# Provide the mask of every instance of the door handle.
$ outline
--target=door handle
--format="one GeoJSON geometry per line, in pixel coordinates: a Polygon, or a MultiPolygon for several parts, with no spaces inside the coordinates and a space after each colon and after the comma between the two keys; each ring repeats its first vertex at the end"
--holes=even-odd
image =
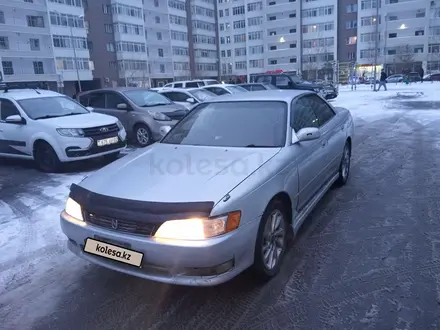
{"type": "Polygon", "coordinates": [[[328,141],[329,140],[323,140],[322,143],[322,147],[325,147],[327,145],[328,141]]]}

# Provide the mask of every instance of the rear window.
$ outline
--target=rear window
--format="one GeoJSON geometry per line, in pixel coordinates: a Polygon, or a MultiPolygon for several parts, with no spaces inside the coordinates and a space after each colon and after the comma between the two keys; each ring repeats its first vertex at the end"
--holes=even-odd
{"type": "Polygon", "coordinates": [[[194,81],[196,82],[187,82],[186,84],[186,88],[196,88],[204,86],[203,82],[199,81],[194,81]]]}

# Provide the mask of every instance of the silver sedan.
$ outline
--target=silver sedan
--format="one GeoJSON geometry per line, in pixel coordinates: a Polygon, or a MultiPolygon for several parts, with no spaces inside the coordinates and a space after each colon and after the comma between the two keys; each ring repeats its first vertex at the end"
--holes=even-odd
{"type": "Polygon", "coordinates": [[[122,158],[88,176],[78,184],[72,184],[70,194],[61,216],[61,227],[67,238],[68,248],[77,255],[93,263],[124,273],[155,281],[184,285],[211,286],[226,282],[251,267],[256,275],[265,280],[272,278],[279,272],[286,250],[288,237],[294,236],[309,213],[333,184],[344,185],[349,175],[354,127],[351,115],[347,109],[334,107],[314,92],[274,90],[221,96],[196,106],[193,111],[172,128],[168,128],[165,137],[157,143],[122,158]]]}

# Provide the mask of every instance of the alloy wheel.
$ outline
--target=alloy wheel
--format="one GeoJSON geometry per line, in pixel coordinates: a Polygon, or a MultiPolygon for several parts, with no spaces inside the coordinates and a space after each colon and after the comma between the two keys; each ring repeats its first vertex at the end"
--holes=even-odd
{"type": "Polygon", "coordinates": [[[285,220],[283,214],[280,210],[274,210],[270,215],[266,223],[263,236],[263,247],[262,245],[263,262],[265,266],[268,270],[274,269],[279,263],[285,248],[285,220]]]}

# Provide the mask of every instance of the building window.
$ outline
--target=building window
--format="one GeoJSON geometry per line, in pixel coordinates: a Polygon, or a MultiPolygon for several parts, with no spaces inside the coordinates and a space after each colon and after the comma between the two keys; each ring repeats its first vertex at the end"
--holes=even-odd
{"type": "Polygon", "coordinates": [[[292,63],[297,63],[297,58],[296,57],[294,58],[290,58],[289,62],[292,63]]]}
{"type": "Polygon", "coordinates": [[[159,0],[154,0],[154,5],[155,7],[159,7],[159,0]]]}
{"type": "Polygon", "coordinates": [[[239,6],[237,7],[233,7],[232,10],[233,15],[241,15],[245,14],[245,7],[243,6],[239,6]]]}
{"type": "Polygon", "coordinates": [[[0,24],[5,24],[5,19],[4,12],[2,11],[0,11],[0,24]]]}
{"type": "Polygon", "coordinates": [[[346,38],[346,44],[349,45],[355,45],[357,41],[357,36],[352,36],[354,37],[350,37],[346,38]]]}
{"type": "Polygon", "coordinates": [[[157,32],[157,40],[162,40],[162,32],[157,32]]]}
{"type": "Polygon", "coordinates": [[[269,64],[270,65],[276,65],[277,64],[277,60],[270,59],[268,60],[269,64]]]}
{"type": "Polygon", "coordinates": [[[269,50],[277,50],[277,46],[270,46],[269,50]]]}
{"type": "Polygon", "coordinates": [[[108,52],[115,52],[115,47],[113,43],[107,43],[106,48],[108,52]]]}
{"type": "Polygon", "coordinates": [[[39,51],[40,49],[40,41],[39,39],[31,38],[30,40],[29,38],[30,49],[33,51],[39,51]]]}
{"type": "Polygon", "coordinates": [[[155,22],[156,24],[160,24],[161,21],[159,16],[155,16],[155,22]]]}
{"type": "Polygon", "coordinates": [[[161,50],[159,47],[158,52],[158,56],[160,57],[164,57],[164,53],[162,48],[161,50]]]}
{"type": "Polygon", "coordinates": [[[34,73],[37,74],[44,74],[44,69],[43,62],[39,61],[34,61],[33,63],[34,73]]]}
{"type": "Polygon", "coordinates": [[[104,24],[106,34],[107,33],[113,33],[113,26],[110,24],[104,24]]]}
{"type": "Polygon", "coordinates": [[[358,5],[356,4],[350,4],[346,6],[346,13],[356,13],[358,10],[358,5]]]}
{"type": "Polygon", "coordinates": [[[1,36],[0,39],[0,49],[5,49],[3,50],[9,49],[9,41],[8,37],[1,36]]]}
{"type": "Polygon", "coordinates": [[[27,26],[32,27],[44,28],[45,27],[44,20],[43,16],[32,16],[28,15],[27,18],[27,26]]]}
{"type": "Polygon", "coordinates": [[[33,3],[33,0],[24,0],[24,2],[31,3],[33,3]]]}
{"type": "Polygon", "coordinates": [[[296,48],[297,45],[294,43],[292,45],[291,43],[289,47],[292,48],[296,48]]]}
{"type": "Polygon", "coordinates": [[[165,65],[164,64],[160,64],[160,71],[161,73],[165,73],[165,65]]]}
{"type": "Polygon", "coordinates": [[[12,61],[2,61],[3,71],[4,75],[13,75],[14,73],[13,65],[12,61]]]}

